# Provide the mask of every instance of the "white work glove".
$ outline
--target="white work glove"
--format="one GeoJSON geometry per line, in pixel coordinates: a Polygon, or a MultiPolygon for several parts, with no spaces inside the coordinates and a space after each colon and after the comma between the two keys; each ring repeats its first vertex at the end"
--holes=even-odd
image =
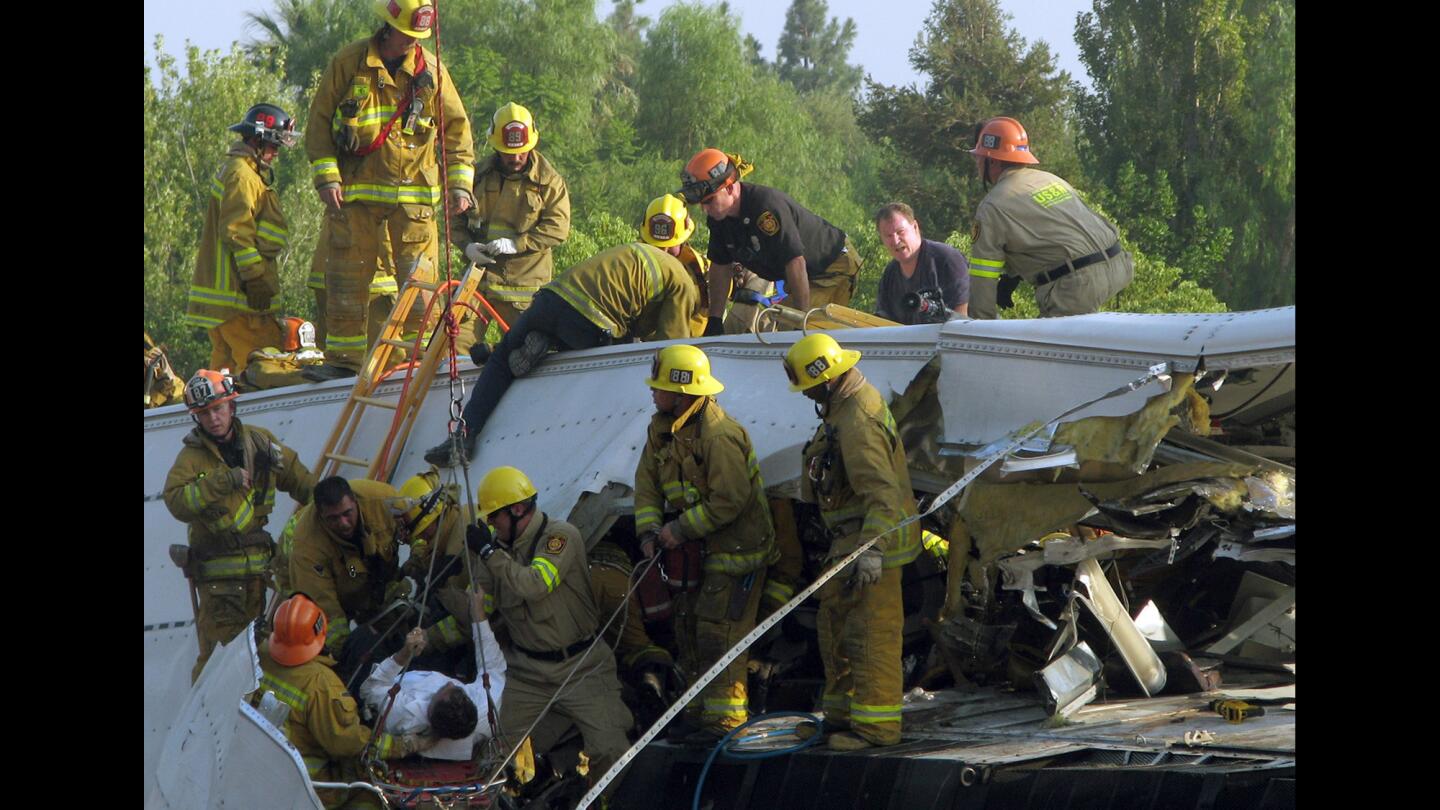
{"type": "Polygon", "coordinates": [[[464,251],[466,257],[472,262],[479,264],[488,264],[493,262],[493,256],[487,250],[485,244],[473,242],[467,245],[464,251]]]}
{"type": "Polygon", "coordinates": [[[852,564],[851,585],[858,590],[864,587],[876,584],[881,579],[883,557],[882,553],[872,547],[868,549],[852,564]]]}
{"type": "Polygon", "coordinates": [[[498,238],[484,244],[484,248],[491,254],[496,256],[503,255],[511,255],[517,253],[517,249],[514,241],[508,238],[498,238]]]}

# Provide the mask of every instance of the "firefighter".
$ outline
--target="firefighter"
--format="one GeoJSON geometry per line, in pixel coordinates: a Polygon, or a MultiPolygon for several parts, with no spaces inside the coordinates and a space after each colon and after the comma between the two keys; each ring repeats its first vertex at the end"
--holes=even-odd
{"type": "MultiPolygon", "coordinates": [[[[356,375],[368,347],[368,305],[375,275],[387,271],[403,286],[412,271],[433,274],[439,266],[434,206],[441,204],[441,171],[451,195],[445,202],[451,214],[461,214],[471,206],[474,155],[469,121],[448,71],[418,41],[430,37],[436,14],[431,0],[376,0],[375,9],[384,23],[374,35],[344,48],[330,61],[312,101],[306,148],[317,193],[326,207],[329,238],[325,263],[326,364],[305,371],[306,378],[318,381],[356,375]],[[438,166],[437,136],[442,137],[447,166],[438,166]]],[[[413,339],[420,325],[420,300],[406,316],[404,339],[413,339]]]]}
{"type": "Polygon", "coordinates": [[[237,395],[231,376],[202,368],[186,383],[184,397],[196,427],[183,438],[183,446],[166,479],[163,498],[173,517],[187,524],[188,557],[184,572],[199,595],[195,624],[201,652],[191,674],[195,680],[217,644],[228,642],[264,612],[266,586],[275,544],[264,528],[274,507],[276,488],[289,493],[300,505],[309,503],[316,479],[294,453],[265,428],[243,425],[236,414],[237,395]]]}
{"type": "Polygon", "coordinates": [[[281,335],[271,302],[279,295],[278,257],[288,243],[287,223],[280,207],[273,165],[280,148],[292,146],[299,142],[293,119],[278,106],[263,103],[252,106],[241,121],[228,129],[241,135],[210,182],[207,208],[195,268],[187,300],[185,325],[207,329],[212,348],[209,365],[212,369],[228,368],[237,375],[243,372],[252,349],[280,344],[281,335]]]}
{"type": "MultiPolygon", "coordinates": [[[[282,729],[286,738],[301,755],[312,782],[351,782],[365,779],[359,759],[373,733],[360,719],[356,703],[332,668],[336,661],[323,653],[328,626],[325,612],[305,594],[298,593],[281,603],[276,612],[274,630],[258,649],[262,673],[259,689],[252,697],[252,704],[258,706],[261,695],[267,691],[289,708],[282,729]]],[[[438,739],[429,735],[410,734],[395,736],[382,732],[375,737],[373,752],[378,759],[398,759],[432,748],[438,739]]],[[[326,808],[381,807],[379,801],[368,791],[316,790],[326,808]]]]}
{"type": "MultiPolygon", "coordinates": [[[[516,377],[525,376],[552,347],[564,350],[593,348],[628,339],[661,340],[690,337],[700,306],[700,286],[692,270],[688,270],[678,259],[695,225],[678,199],[658,207],[653,200],[648,210],[652,212],[641,232],[643,240],[609,248],[569,268],[537,293],[531,305],[496,346],[464,408],[464,453],[473,458],[480,431],[516,377]]],[[[460,463],[450,438],[426,451],[425,461],[445,468],[460,463]]]]}
{"type": "Polygon", "coordinates": [[[706,214],[711,236],[707,255],[714,263],[710,277],[710,322],[706,335],[721,334],[728,292],[735,281],[738,265],[768,281],[784,281],[786,290],[785,305],[803,310],[830,304],[848,305],[856,286],[861,261],[844,232],[794,201],[788,194],[772,188],[739,180],[751,167],[737,155],[730,155],[709,147],[694,155],[682,172],[682,194],[686,202],[700,205],[706,214]]]}
{"type": "MultiPolygon", "coordinates": [[[[642,583],[632,595],[630,591],[635,563],[625,549],[613,542],[602,540],[588,554],[591,586],[600,619],[607,620],[625,603],[625,614],[612,622],[604,634],[605,641],[614,649],[620,669],[629,683],[639,694],[639,703],[647,708],[651,722],[667,707],[674,663],[670,652],[653,641],[646,627],[647,622],[669,620],[673,603],[665,585],[659,582],[657,570],[655,581],[659,588],[646,593],[642,583]]],[[[649,726],[642,716],[641,727],[649,726]]]]}
{"type": "MultiPolygon", "coordinates": [[[[647,558],[663,548],[671,578],[691,560],[703,562],[698,587],[679,601],[676,636],[682,650],[682,664],[691,678],[703,672],[754,627],[767,566],[778,559],[769,507],[758,465],[748,433],[722,410],[714,396],[725,388],[710,372],[710,363],[704,352],[694,346],[672,345],[656,352],[647,381],[656,407],[635,477],[636,530],[647,558]]],[[[712,743],[747,720],[747,660],[742,654],[702,692],[698,728],[685,741],[696,744],[712,743]]]]}
{"type": "Polygon", "coordinates": [[[802,451],[802,499],[817,504],[832,543],[825,565],[849,554],[869,539],[890,532],[820,590],[821,607],[817,625],[826,680],[822,698],[826,729],[841,729],[829,738],[830,748],[844,751],[899,743],[901,728],[902,682],[901,660],[903,613],[901,594],[901,567],[919,554],[920,526],[915,522],[891,533],[896,524],[917,513],[903,447],[893,417],[880,394],[855,367],[861,352],[842,349],[831,336],[818,332],[795,342],[783,362],[793,391],[799,391],[815,402],[822,423],[802,451]]]}
{"type": "MultiPolygon", "coordinates": [[[[495,261],[483,277],[480,290],[507,325],[514,325],[537,291],[553,277],[552,249],[567,240],[570,230],[570,201],[567,185],[552,163],[536,149],[540,137],[530,110],[511,101],[495,111],[487,138],[495,153],[484,165],[477,167],[473,191],[474,207],[465,215],[452,218],[451,237],[473,262],[488,258],[495,261]]],[[[474,337],[476,344],[483,340],[483,327],[477,319],[474,337]]],[[[477,366],[489,355],[487,349],[476,349],[477,366]]],[[[470,346],[461,343],[456,349],[466,351],[470,346]]]]}
{"type": "Polygon", "coordinates": [[[978,172],[989,191],[977,209],[972,229],[970,315],[977,319],[996,319],[998,307],[1009,308],[1014,287],[1021,279],[1033,285],[1041,318],[1092,313],[1129,284],[1133,276],[1133,257],[1119,245],[1119,232],[1113,224],[1090,209],[1067,182],[1054,175],[1031,167],[1040,161],[1031,153],[1025,129],[1012,117],[991,118],[980,127],[975,148],[971,150],[978,172]]]}
{"type": "Polygon", "coordinates": [[[185,388],[184,381],[175,374],[163,347],[155,343],[147,331],[144,335],[145,401],[145,409],[171,404],[182,400],[185,388]]]}
{"type": "Polygon", "coordinates": [[[470,642],[469,625],[456,619],[456,610],[465,600],[464,591],[470,582],[463,556],[466,525],[472,522],[470,509],[459,502],[457,488],[453,485],[441,485],[438,471],[431,469],[405,480],[399,492],[408,508],[403,515],[411,550],[410,557],[402,567],[402,573],[418,583],[430,582],[429,590],[441,604],[434,610],[439,619],[425,628],[426,647],[432,651],[446,652],[470,642]]]}
{"type": "Polygon", "coordinates": [[[350,620],[362,625],[376,618],[396,594],[390,583],[401,581],[397,546],[406,539],[401,529],[405,504],[398,491],[384,482],[361,479],[349,481],[337,475],[320,481],[314,488],[314,502],[297,516],[288,562],[290,588],[308,594],[326,613],[333,625],[326,644],[326,652],[340,660],[340,672],[343,678],[394,652],[379,645],[392,634],[384,624],[351,638],[350,620]]]}
{"type": "MultiPolygon", "coordinates": [[[[628,747],[626,732],[634,720],[621,698],[614,653],[604,641],[595,637],[599,625],[581,534],[573,525],[550,517],[537,508],[537,491],[528,477],[515,467],[498,467],[486,473],[477,491],[478,508],[487,523],[467,526],[467,545],[481,560],[475,575],[485,595],[485,610],[498,612],[508,629],[514,654],[507,659],[509,679],[502,697],[499,724],[503,737],[517,743],[552,699],[551,711],[573,722],[581,732],[593,775],[603,774],[628,747]],[[568,677],[572,686],[556,694],[568,677]]],[[[552,747],[558,724],[546,723],[531,741],[536,754],[552,747]]]]}

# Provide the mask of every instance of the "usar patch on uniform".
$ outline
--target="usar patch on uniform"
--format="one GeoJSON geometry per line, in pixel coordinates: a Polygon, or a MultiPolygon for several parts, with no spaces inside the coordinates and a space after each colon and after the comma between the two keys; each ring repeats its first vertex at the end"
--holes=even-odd
{"type": "Polygon", "coordinates": [[[563,536],[555,535],[547,539],[545,550],[549,553],[556,554],[562,552],[566,545],[566,540],[563,536]]]}
{"type": "Polygon", "coordinates": [[[780,225],[778,219],[773,212],[767,210],[760,215],[756,223],[759,230],[768,236],[774,236],[780,231],[780,225]]]}

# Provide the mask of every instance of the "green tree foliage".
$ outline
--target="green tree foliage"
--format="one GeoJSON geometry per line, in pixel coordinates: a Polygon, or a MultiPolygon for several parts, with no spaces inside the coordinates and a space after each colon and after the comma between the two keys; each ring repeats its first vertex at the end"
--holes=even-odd
{"type": "MultiPolygon", "coordinates": [[[[445,0],[436,36],[425,43],[448,68],[471,118],[479,161],[492,159],[486,136],[493,110],[512,100],[530,107],[540,132],[540,147],[572,188],[572,235],[555,253],[559,270],[608,247],[633,240],[648,201],[678,188],[680,167],[700,148],[713,146],[741,154],[757,167],[746,181],[778,188],[846,232],[864,266],[852,306],[869,310],[888,255],[878,240],[871,213],[882,203],[896,198],[915,205],[927,234],[965,232],[982,192],[968,151],[976,122],[1000,113],[1022,119],[1046,168],[1075,181],[1080,169],[1066,120],[1069,83],[1042,42],[1030,47],[1009,29],[994,0],[938,0],[911,53],[912,63],[928,77],[924,90],[873,85],[858,109],[838,79],[855,29],[827,19],[825,3],[801,0],[792,7],[792,32],[828,45],[825,61],[804,49],[805,37],[796,38],[775,63],[767,63],[726,4],[676,3],[651,20],[638,14],[641,0],[622,0],[601,20],[593,0],[445,0]]],[[[188,49],[183,70],[160,50],[145,74],[145,328],[170,347],[175,365],[187,374],[208,359],[208,340],[181,327],[206,201],[206,184],[235,136],[225,130],[255,101],[278,101],[305,128],[329,124],[306,120],[316,80],[336,51],[378,26],[369,4],[337,0],[278,0],[270,13],[254,16],[255,41],[226,53],[188,49]]],[[[1195,281],[1223,267],[1229,234],[1203,215],[1215,207],[1187,199],[1169,166],[1151,169],[1137,157],[1134,168],[1109,170],[1110,189],[1094,188],[1094,199],[1129,221],[1131,246],[1140,257],[1136,282],[1116,303],[1121,310],[1221,308],[1195,281]],[[1204,223],[1213,238],[1177,241],[1167,226],[1179,215],[1204,223]]],[[[277,179],[293,242],[281,261],[281,312],[311,317],[314,303],[304,285],[324,212],[313,191],[303,148],[281,152],[277,179]]],[[[703,251],[709,238],[702,211],[690,208],[699,225],[691,244],[703,251]]]]}
{"type": "Polygon", "coordinates": [[[993,116],[1004,115],[1019,119],[1027,129],[1032,149],[1047,169],[1081,186],[1080,167],[1067,121],[1070,75],[1056,69],[1056,59],[1043,41],[1029,45],[1007,24],[1011,16],[1001,11],[997,0],[936,0],[910,52],[910,64],[927,78],[925,88],[893,87],[867,81],[868,96],[859,119],[864,129],[891,153],[892,163],[881,181],[882,197],[907,201],[937,234],[966,228],[984,192],[970,154],[978,124],[993,116]]]}
{"type": "Polygon", "coordinates": [[[1096,0],[1094,11],[1077,16],[1076,38],[1096,91],[1082,95],[1077,105],[1087,135],[1083,147],[1096,175],[1120,190],[1132,171],[1159,181],[1163,174],[1173,188],[1174,204],[1167,226],[1178,235],[1179,251],[1211,251],[1218,228],[1228,228],[1235,234],[1224,259],[1196,272],[1183,257],[1166,253],[1195,279],[1211,284],[1223,299],[1245,308],[1293,303],[1295,279],[1295,5],[1293,0],[1096,0]]]}
{"type": "Polygon", "coordinates": [[[285,63],[285,80],[298,91],[309,85],[315,74],[324,70],[333,54],[347,44],[375,31],[380,26],[368,3],[358,3],[353,0],[274,0],[275,6],[271,12],[245,12],[246,28],[257,36],[245,44],[246,50],[261,63],[275,60],[280,52],[291,56],[285,63]]]}
{"type": "Polygon", "coordinates": [[[779,76],[804,93],[820,90],[835,90],[847,95],[854,93],[864,75],[862,69],[846,62],[858,31],[852,18],[846,18],[842,24],[839,19],[828,17],[828,5],[825,0],[793,0],[786,14],[785,24],[779,40],[777,65],[779,76]]]}

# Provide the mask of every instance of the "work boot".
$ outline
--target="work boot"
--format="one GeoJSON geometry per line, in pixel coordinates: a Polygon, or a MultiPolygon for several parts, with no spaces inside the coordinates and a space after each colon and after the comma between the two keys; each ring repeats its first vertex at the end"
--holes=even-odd
{"type": "Polygon", "coordinates": [[[526,335],[523,344],[510,352],[508,360],[511,373],[516,377],[523,377],[548,353],[552,345],[551,336],[542,332],[532,331],[526,335]]]}
{"type": "Polygon", "coordinates": [[[681,738],[680,742],[683,746],[709,748],[718,743],[728,731],[712,726],[704,726],[681,738]]]}
{"type": "Polygon", "coordinates": [[[470,349],[470,357],[475,366],[482,366],[487,362],[493,351],[490,345],[482,341],[477,341],[470,349]]]}
{"type": "Polygon", "coordinates": [[[842,731],[829,736],[828,745],[831,750],[843,752],[862,750],[875,745],[850,731],[842,731]]]}
{"type": "MultiPolygon", "coordinates": [[[[438,467],[445,468],[453,467],[460,464],[460,459],[455,450],[453,439],[447,437],[443,442],[427,450],[424,455],[425,461],[438,467]]],[[[462,450],[466,453],[467,459],[473,457],[475,449],[475,440],[471,437],[467,437],[461,441],[462,450]]]]}
{"type": "Polygon", "coordinates": [[[667,726],[663,732],[665,739],[671,742],[681,743],[701,728],[682,715],[673,719],[667,726]]]}
{"type": "Polygon", "coordinates": [[[802,721],[796,727],[794,731],[795,736],[801,740],[806,740],[820,733],[820,727],[815,723],[808,721],[802,721]]]}
{"type": "Polygon", "coordinates": [[[301,377],[314,382],[322,382],[337,379],[354,377],[358,374],[356,370],[326,363],[316,366],[309,366],[301,369],[301,377]]]}

